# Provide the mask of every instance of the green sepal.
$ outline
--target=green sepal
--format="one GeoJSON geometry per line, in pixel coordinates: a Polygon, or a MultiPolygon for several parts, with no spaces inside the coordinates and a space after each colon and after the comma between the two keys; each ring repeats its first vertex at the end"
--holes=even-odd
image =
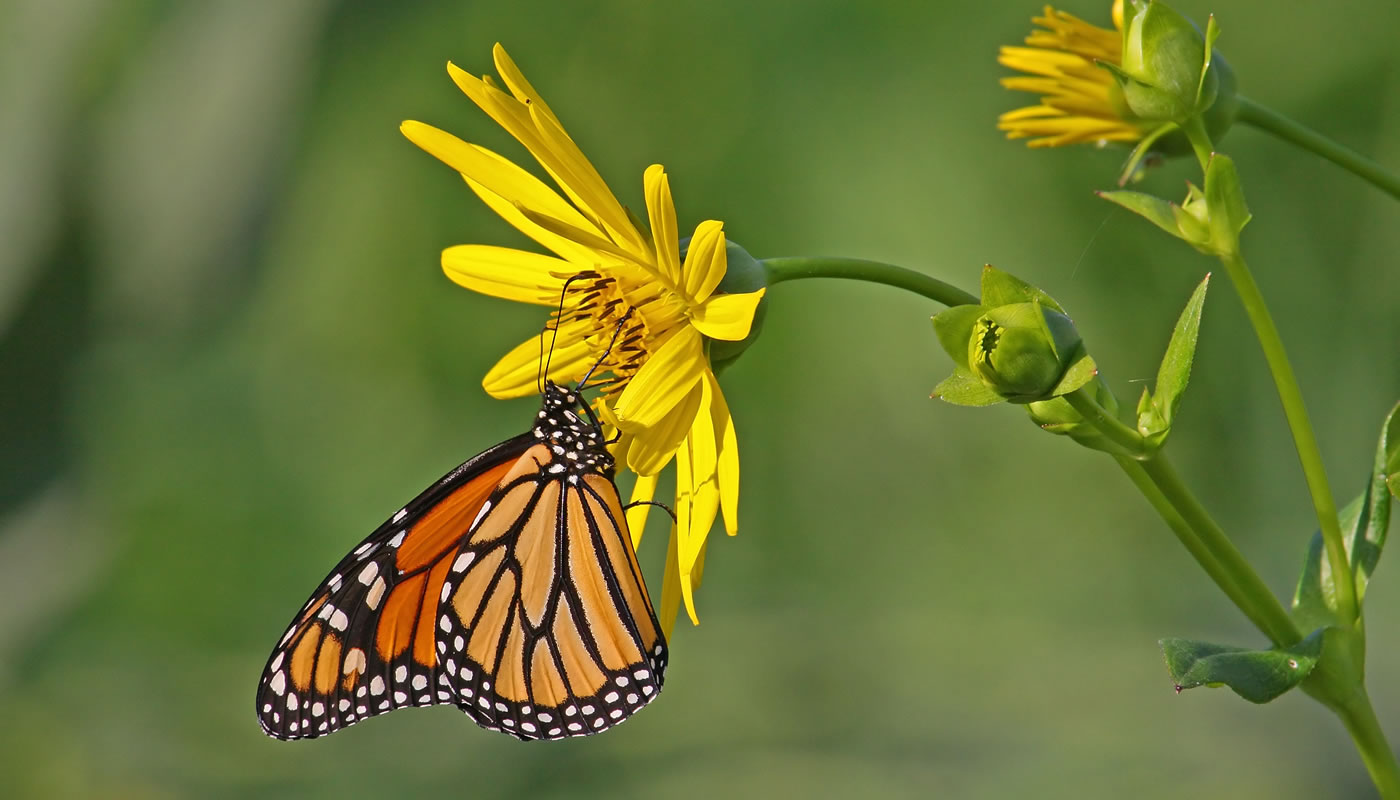
{"type": "Polygon", "coordinates": [[[1048,394],[1052,397],[1060,397],[1075,391],[1084,386],[1094,379],[1098,372],[1096,364],[1091,356],[1081,347],[1078,355],[1063,375],[1058,383],[1048,394]]]}
{"type": "Polygon", "coordinates": [[[985,307],[980,305],[961,305],[951,307],[933,317],[932,320],[936,336],[940,344],[957,366],[965,370],[970,369],[968,357],[968,343],[972,336],[975,323],[986,311],[985,307]]]}
{"type": "Polygon", "coordinates": [[[1220,34],[1220,30],[1215,15],[1209,15],[1204,41],[1204,59],[1195,97],[1196,108],[1204,108],[1210,106],[1209,102],[1202,104],[1202,99],[1210,84],[1208,80],[1212,72],[1212,60],[1214,45],[1220,34]]]}
{"type": "Polygon", "coordinates": [[[1005,402],[1003,398],[983,383],[979,378],[964,367],[958,365],[953,373],[936,386],[931,396],[957,405],[976,407],[983,407],[1005,402]]]}
{"type": "Polygon", "coordinates": [[[1202,205],[1191,202],[1200,192],[1188,183],[1188,201],[1184,207],[1149,194],[1132,191],[1097,192],[1098,196],[1141,216],[1168,233],[1182,239],[1198,249],[1204,249],[1208,246],[1210,233],[1207,223],[1199,217],[1202,205]]]}
{"type": "MultiPolygon", "coordinates": [[[[1358,604],[1364,597],[1365,591],[1385,543],[1390,519],[1391,495],[1387,473],[1400,465],[1400,403],[1390,411],[1383,424],[1366,488],[1341,510],[1338,516],[1348,561],[1354,577],[1358,604]]],[[[1312,536],[1293,600],[1292,616],[1302,627],[1313,627],[1334,622],[1336,618],[1335,582],[1325,555],[1322,537],[1320,530],[1312,536]]]]}
{"type": "Polygon", "coordinates": [[[1181,236],[1175,213],[1176,205],[1153,195],[1134,191],[1119,190],[1121,191],[1096,191],[1098,196],[1141,216],[1172,235],[1181,236]]]}
{"type": "Polygon", "coordinates": [[[981,278],[981,299],[983,308],[993,308],[1005,305],[1038,302],[1041,306],[1063,314],[1067,313],[1054,299],[1041,290],[989,264],[984,266],[981,278]]]}
{"type": "Polygon", "coordinates": [[[1245,204],[1243,193],[1234,163],[1228,156],[1217,153],[1212,155],[1205,172],[1205,197],[1214,252],[1218,254],[1229,254],[1237,251],[1239,233],[1250,220],[1251,216],[1245,204]]]}
{"type": "Polygon", "coordinates": [[[1169,433],[1182,397],[1188,385],[1198,337],[1200,323],[1210,275],[1208,274],[1195,290],[1177,322],[1158,371],[1154,393],[1145,390],[1139,403],[1137,426],[1151,452],[1161,448],[1169,433]]]}
{"type": "Polygon", "coordinates": [[[1255,650],[1184,639],[1168,638],[1159,642],[1177,692],[1201,686],[1227,686],[1247,701],[1260,704],[1269,702],[1297,686],[1312,672],[1322,651],[1324,630],[1319,629],[1291,647],[1266,650],[1255,650]]]}
{"type": "MultiPolygon", "coordinates": [[[[1185,140],[1177,124],[1172,122],[1164,122],[1146,134],[1134,147],[1120,172],[1117,185],[1121,187],[1142,177],[1146,168],[1141,165],[1153,154],[1165,156],[1182,154],[1171,150],[1181,150],[1179,146],[1167,147],[1173,139],[1185,140]],[[1160,141],[1163,147],[1155,147],[1160,141]]],[[[1191,152],[1188,144],[1186,152],[1191,152]]]]}

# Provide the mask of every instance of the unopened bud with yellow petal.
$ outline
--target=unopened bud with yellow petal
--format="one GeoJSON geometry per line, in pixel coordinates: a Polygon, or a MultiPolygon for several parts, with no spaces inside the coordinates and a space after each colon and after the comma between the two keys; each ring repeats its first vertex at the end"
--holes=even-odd
{"type": "Polygon", "coordinates": [[[1136,117],[1144,121],[1181,122],[1204,112],[1216,104],[1224,83],[1230,95],[1221,109],[1231,116],[1234,105],[1233,80],[1228,67],[1218,53],[1211,52],[1211,44],[1194,23],[1164,3],[1153,0],[1134,0],[1124,23],[1121,59],[1117,66],[1101,62],[1117,79],[1127,106],[1136,117]]]}

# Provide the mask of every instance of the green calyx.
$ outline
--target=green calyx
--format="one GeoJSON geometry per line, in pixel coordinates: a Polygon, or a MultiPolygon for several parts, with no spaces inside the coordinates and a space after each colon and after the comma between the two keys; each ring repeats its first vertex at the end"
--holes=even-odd
{"type": "MultiPolygon", "coordinates": [[[[1117,80],[1123,103],[1135,118],[1147,122],[1179,123],[1215,109],[1207,124],[1221,135],[1233,120],[1237,105],[1233,72],[1211,46],[1219,31],[1212,20],[1205,35],[1190,20],[1163,3],[1152,0],[1134,0],[1129,16],[1125,21],[1120,65],[1101,63],[1117,80]]],[[[1169,135],[1160,144],[1164,152],[1179,143],[1169,135]]]]}
{"type": "Polygon", "coordinates": [[[1071,320],[1051,297],[1018,279],[988,266],[982,275],[983,305],[956,306],[934,317],[934,326],[941,345],[955,362],[954,374],[940,383],[933,394],[955,404],[977,406],[1005,402],[1024,404],[1045,400],[1076,390],[1094,377],[1094,367],[1071,320]]]}

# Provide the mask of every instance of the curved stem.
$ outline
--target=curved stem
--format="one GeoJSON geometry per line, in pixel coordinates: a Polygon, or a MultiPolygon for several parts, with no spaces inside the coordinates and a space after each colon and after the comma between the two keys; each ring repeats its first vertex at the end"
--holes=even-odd
{"type": "Polygon", "coordinates": [[[1238,96],[1238,117],[1240,121],[1262,130],[1322,157],[1368,182],[1395,198],[1400,199],[1400,178],[1366,157],[1282,115],[1243,96],[1238,96]]]}
{"type": "Polygon", "coordinates": [[[1329,566],[1335,579],[1338,610],[1344,624],[1351,625],[1357,617],[1356,592],[1333,497],[1318,444],[1309,419],[1301,392],[1278,331],[1256,282],[1242,257],[1237,253],[1220,256],[1254,329],[1275,383],[1305,476],[1322,534],[1329,566]]]}
{"type": "MultiPolygon", "coordinates": [[[[1301,641],[1302,635],[1277,599],[1246,559],[1180,478],[1162,453],[1158,452],[1143,462],[1124,456],[1114,456],[1118,464],[1163,518],[1184,546],[1222,591],[1274,645],[1285,646],[1301,641]]],[[[1084,389],[1065,395],[1066,400],[1091,424],[1117,445],[1131,452],[1142,452],[1142,436],[1101,407],[1084,389]]]]}
{"type": "Polygon", "coordinates": [[[810,278],[839,278],[888,285],[915,293],[947,306],[979,304],[979,298],[952,285],[913,270],[880,262],[853,258],[782,257],[762,259],[769,286],[787,281],[810,278]]]}
{"type": "MultiPolygon", "coordinates": [[[[1185,485],[1164,455],[1160,453],[1151,460],[1140,462],[1142,470],[1179,513],[1218,562],[1221,569],[1237,584],[1240,599],[1231,598],[1246,616],[1277,646],[1289,646],[1302,640],[1303,636],[1276,597],[1241,553],[1204,507],[1185,485]]],[[[1225,584],[1221,588],[1229,595],[1231,591],[1225,584]]]]}
{"type": "Polygon", "coordinates": [[[1097,402],[1088,388],[1081,388],[1063,396],[1073,408],[1110,441],[1125,451],[1132,458],[1139,459],[1145,456],[1147,452],[1144,440],[1140,433],[1124,423],[1097,402]]]}

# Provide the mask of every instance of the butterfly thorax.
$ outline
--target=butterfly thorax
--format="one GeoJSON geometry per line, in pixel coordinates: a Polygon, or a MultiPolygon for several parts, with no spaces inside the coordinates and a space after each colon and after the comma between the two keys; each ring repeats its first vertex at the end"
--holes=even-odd
{"type": "Polygon", "coordinates": [[[575,409],[580,408],[582,399],[576,392],[548,381],[545,387],[542,404],[532,431],[534,437],[550,447],[555,458],[547,469],[551,473],[571,475],[602,474],[611,478],[614,467],[614,460],[607,450],[603,432],[592,418],[576,413],[575,409]]]}

